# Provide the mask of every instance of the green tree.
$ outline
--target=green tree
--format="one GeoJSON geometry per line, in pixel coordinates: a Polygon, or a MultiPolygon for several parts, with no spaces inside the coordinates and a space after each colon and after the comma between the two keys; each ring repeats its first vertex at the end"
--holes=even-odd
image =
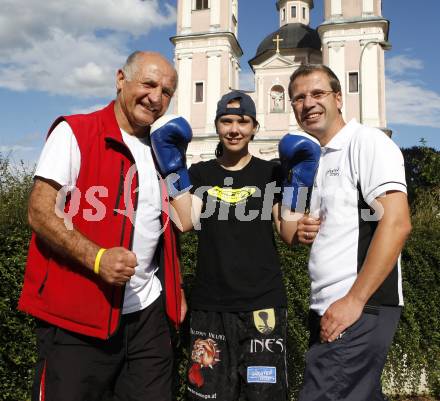
{"type": "MultiPolygon", "coordinates": [[[[421,371],[425,371],[430,391],[435,397],[440,397],[439,359],[440,351],[440,232],[439,226],[440,152],[423,146],[403,150],[405,159],[409,198],[412,211],[413,232],[402,254],[404,296],[406,302],[398,332],[389,356],[384,379],[385,383],[392,382],[393,388],[402,391],[404,387],[416,393],[420,383],[421,371]]],[[[35,360],[35,342],[33,332],[33,319],[17,311],[16,307],[21,288],[30,233],[26,217],[27,201],[32,182],[31,170],[22,166],[11,166],[8,157],[0,155],[0,279],[2,284],[0,288],[0,401],[22,401],[29,398],[35,360]]],[[[294,400],[302,380],[304,357],[308,342],[307,321],[309,282],[307,270],[308,247],[297,247],[290,249],[278,241],[278,246],[288,297],[288,370],[292,401],[294,400]]],[[[184,278],[189,296],[194,275],[197,251],[196,234],[190,233],[182,236],[182,262],[184,278]]],[[[176,374],[177,400],[183,400],[188,344],[188,322],[181,329],[180,344],[176,350],[178,376],[176,374]]]]}
{"type": "Polygon", "coordinates": [[[35,342],[33,332],[34,323],[32,318],[17,312],[16,307],[21,288],[30,232],[26,219],[27,200],[32,181],[32,172],[23,165],[12,167],[8,157],[3,157],[0,153],[0,280],[1,284],[0,289],[0,400],[20,401],[25,400],[28,395],[33,375],[33,366],[35,362],[35,342]]]}

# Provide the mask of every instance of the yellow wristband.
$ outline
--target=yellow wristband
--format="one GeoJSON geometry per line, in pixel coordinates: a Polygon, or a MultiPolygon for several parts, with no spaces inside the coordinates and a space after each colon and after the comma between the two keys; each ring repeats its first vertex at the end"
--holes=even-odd
{"type": "Polygon", "coordinates": [[[98,252],[95,258],[94,267],[94,272],[95,274],[99,274],[100,266],[100,261],[103,254],[106,250],[105,248],[101,248],[98,252]]]}

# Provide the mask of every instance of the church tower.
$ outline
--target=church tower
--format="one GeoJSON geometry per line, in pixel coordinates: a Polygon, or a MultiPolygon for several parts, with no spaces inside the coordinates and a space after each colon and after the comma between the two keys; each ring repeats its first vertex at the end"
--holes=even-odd
{"type": "Polygon", "coordinates": [[[239,59],[243,53],[237,39],[238,29],[238,0],[177,0],[177,34],[170,39],[175,46],[175,64],[179,78],[178,90],[175,99],[175,112],[185,117],[190,123],[196,140],[197,136],[212,137],[215,133],[214,121],[217,102],[223,94],[239,87],[239,59]]]}
{"type": "Polygon", "coordinates": [[[355,118],[363,124],[380,128],[387,132],[386,125],[385,102],[385,81],[384,50],[391,48],[388,42],[389,21],[383,18],[381,0],[324,0],[324,12],[325,20],[318,28],[322,43],[323,63],[329,66],[336,74],[341,82],[344,101],[343,114],[346,121],[355,118]]]}
{"type": "Polygon", "coordinates": [[[258,46],[256,55],[248,62],[255,74],[255,91],[253,95],[257,108],[257,118],[260,124],[260,132],[256,137],[256,141],[264,140],[268,143],[266,149],[262,149],[261,153],[267,154],[271,157],[276,157],[278,141],[286,132],[299,129],[290,103],[288,91],[290,76],[302,63],[320,63],[322,59],[320,38],[316,30],[310,27],[310,12],[314,6],[313,0],[276,0],[274,5],[279,14],[279,28],[265,37],[258,46]],[[269,154],[268,149],[273,149],[273,155],[269,154]]]}

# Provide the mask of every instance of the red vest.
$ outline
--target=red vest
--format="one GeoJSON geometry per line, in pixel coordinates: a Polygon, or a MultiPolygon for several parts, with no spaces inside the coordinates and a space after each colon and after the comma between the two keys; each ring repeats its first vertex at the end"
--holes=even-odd
{"type": "MultiPolygon", "coordinates": [[[[114,112],[114,101],[104,109],[87,115],[76,115],[58,118],[49,130],[49,134],[60,121],[66,120],[72,129],[78,143],[81,155],[81,166],[76,186],[79,191],[67,198],[65,211],[72,216],[73,226],[87,238],[104,248],[119,246],[131,249],[134,231],[134,215],[137,205],[138,176],[132,154],[124,143],[114,112]]],[[[65,329],[90,336],[106,339],[115,333],[118,327],[123,299],[123,288],[107,284],[89,269],[79,264],[55,254],[33,233],[29,248],[23,288],[18,308],[38,318],[65,329]]],[[[169,200],[163,183],[161,180],[163,233],[161,241],[161,265],[166,302],[167,314],[177,327],[180,313],[180,275],[175,232],[169,217],[169,200]]]]}

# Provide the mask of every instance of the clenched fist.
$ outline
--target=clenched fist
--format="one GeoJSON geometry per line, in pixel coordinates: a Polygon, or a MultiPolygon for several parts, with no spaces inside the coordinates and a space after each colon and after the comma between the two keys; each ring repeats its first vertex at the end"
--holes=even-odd
{"type": "Polygon", "coordinates": [[[134,253],[122,247],[114,247],[108,249],[104,252],[100,261],[99,276],[106,282],[113,285],[120,286],[124,285],[135,273],[135,267],[138,265],[136,256],[134,253]]]}

